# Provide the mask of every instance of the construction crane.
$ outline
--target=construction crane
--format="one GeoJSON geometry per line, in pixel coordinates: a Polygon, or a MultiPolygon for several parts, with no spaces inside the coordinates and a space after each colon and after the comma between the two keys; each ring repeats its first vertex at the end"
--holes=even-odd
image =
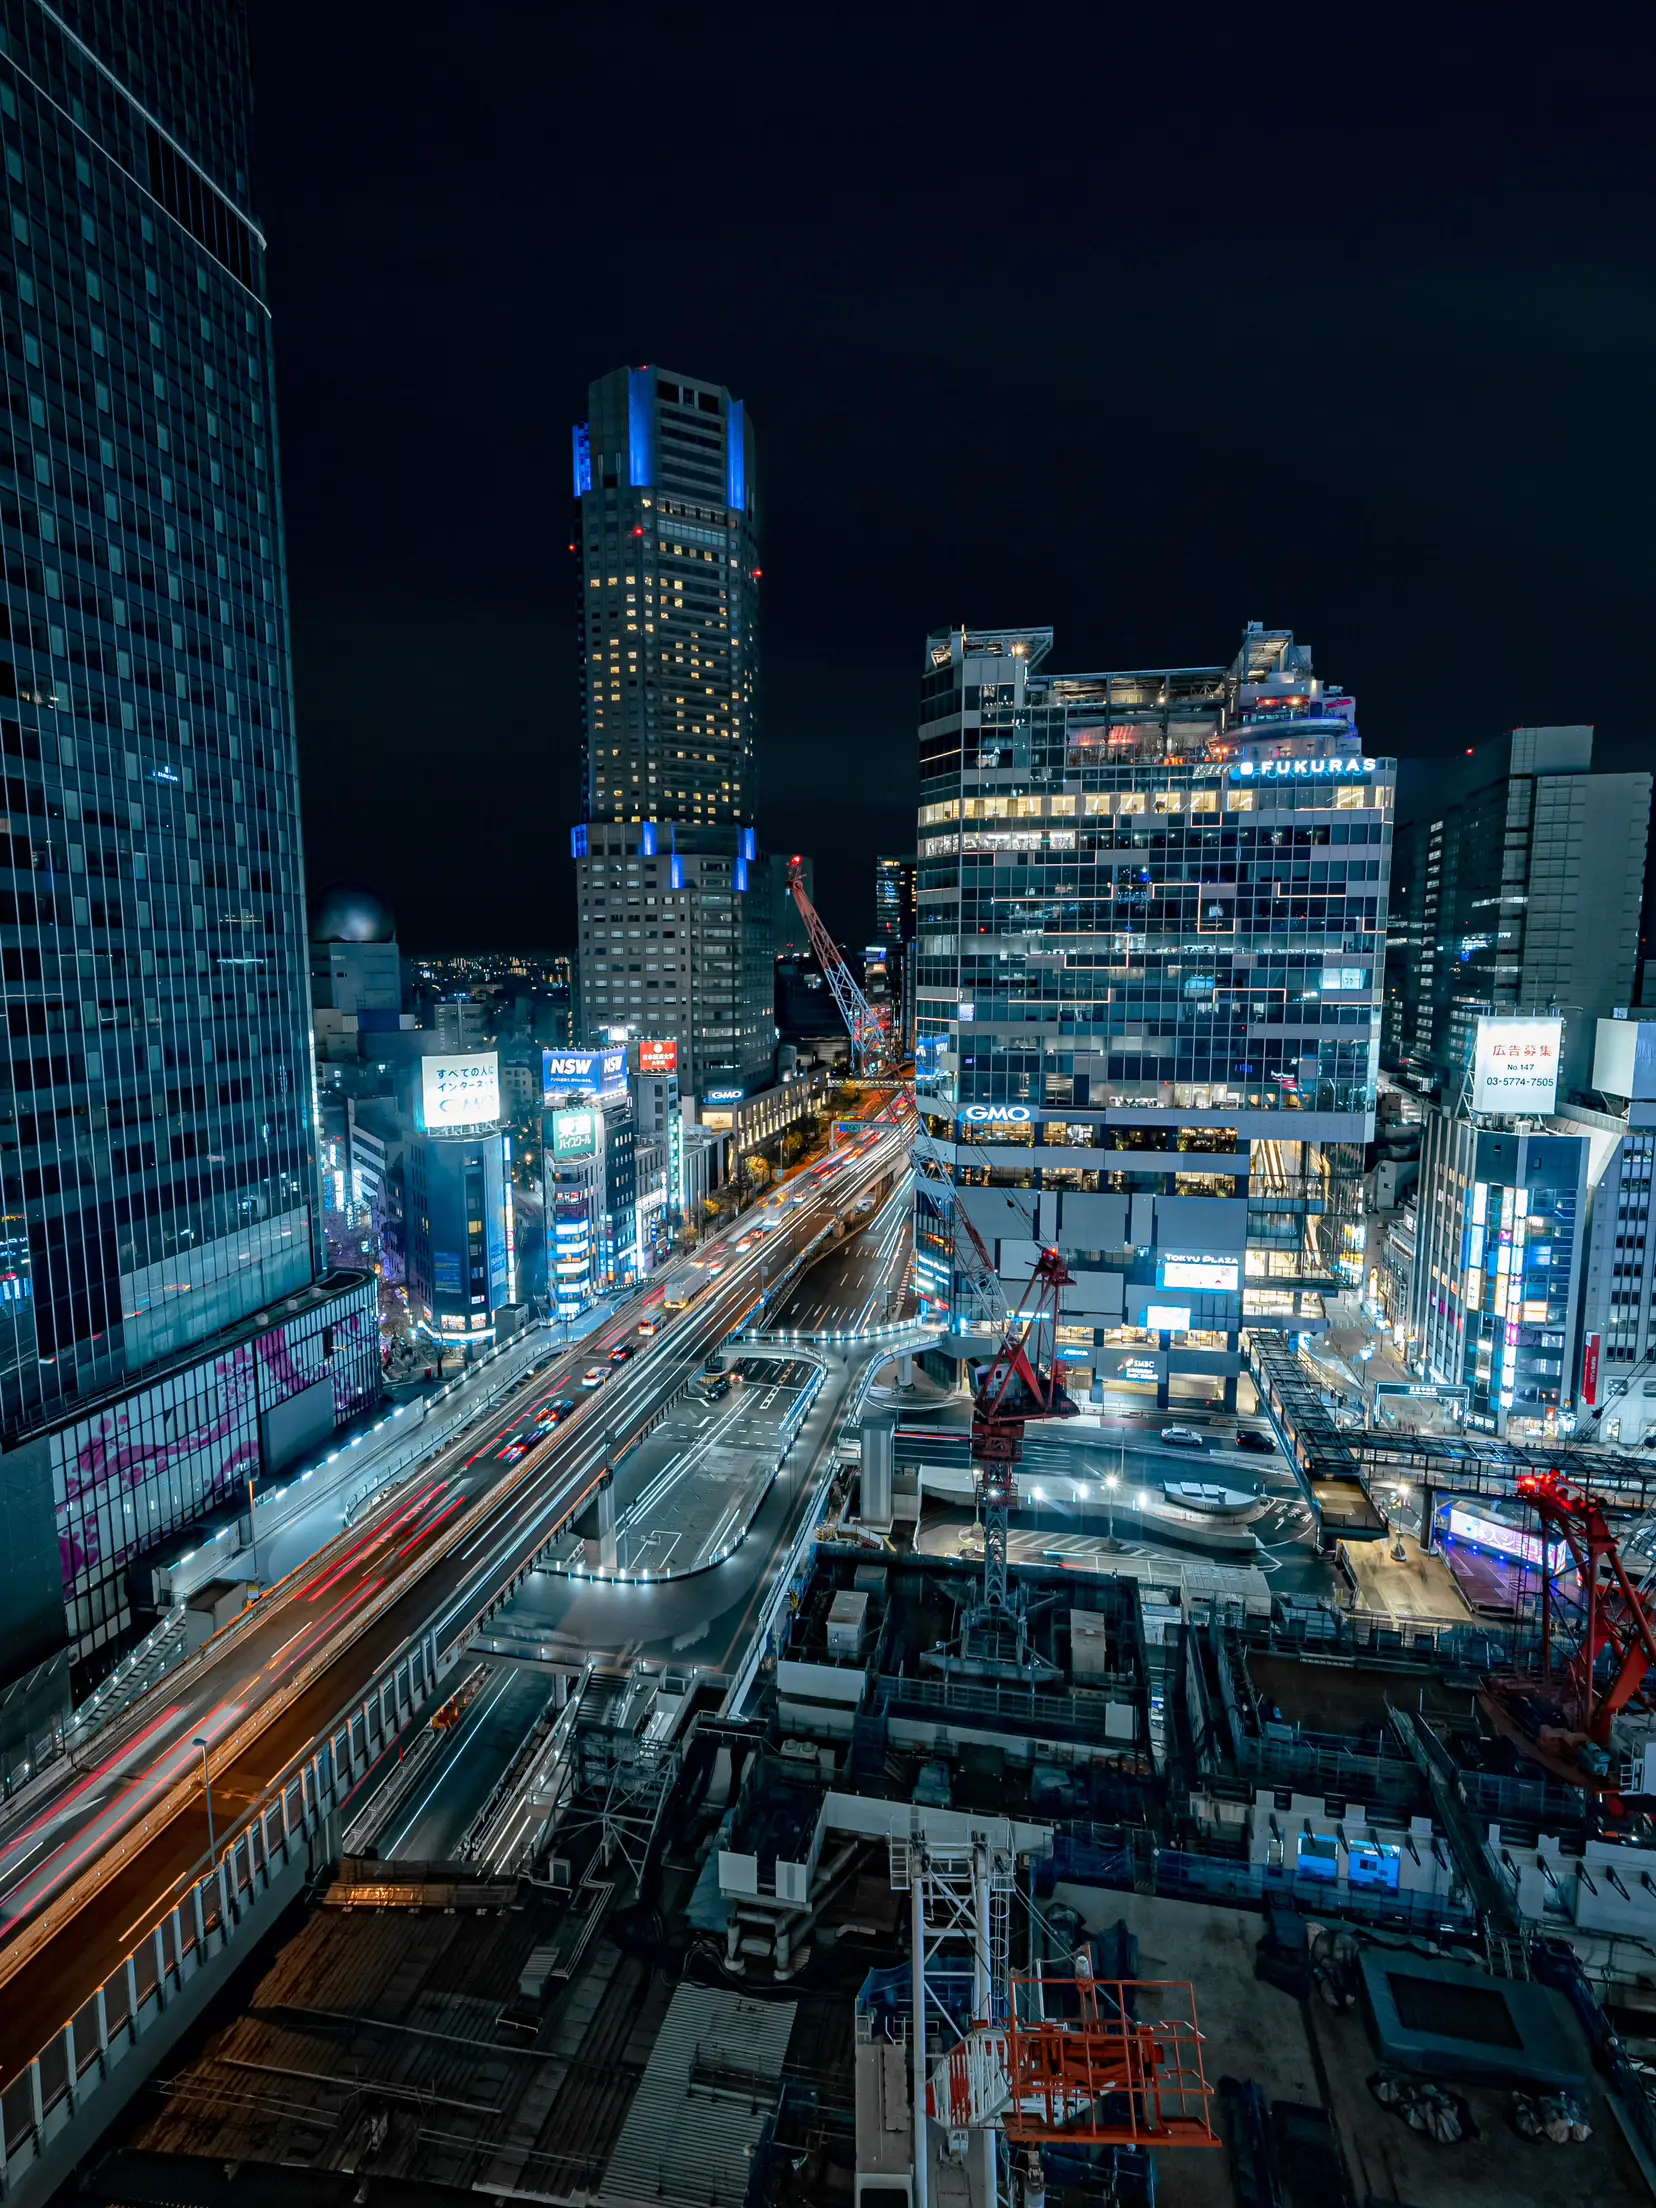
{"type": "MultiPolygon", "coordinates": [[[[972,2198],[991,2204],[1011,2198],[1012,2156],[1025,2155],[1023,2198],[1041,2190],[1040,2151],[1046,2147],[1218,2147],[1193,1991],[1189,1984],[1099,1977],[1090,1941],[1055,1968],[1034,1958],[1029,1974],[1013,1974],[1010,1916],[1023,1886],[1011,1839],[930,1837],[923,1830],[888,1841],[892,1889],[909,1895],[914,2208],[933,2208],[933,2151],[927,2120],[950,2133],[950,2161],[973,2168],[972,2198]],[[941,1999],[943,1986],[969,1991],[969,2011],[961,2017],[959,1995],[941,1999]]],[[[963,2198],[967,2187],[950,2185],[936,2200],[963,2198]]]]}
{"type": "Polygon", "coordinates": [[[893,1052],[888,1013],[872,1006],[852,974],[843,954],[832,939],[805,890],[802,859],[796,856],[789,861],[788,883],[814,952],[851,1039],[853,1070],[860,1074],[880,1075],[891,1070],[893,1052]]]}
{"type": "Polygon", "coordinates": [[[1629,1573],[1600,1501],[1557,1471],[1519,1476],[1516,1494],[1534,1508],[1540,1521],[1541,1581],[1540,1682],[1497,1681],[1485,1692],[1484,1705],[1500,1730],[1528,1754],[1568,1782],[1602,1792],[1614,1791],[1610,1753],[1613,1722],[1643,1691],[1647,1675],[1656,1667],[1656,1614],[1629,1573]],[[1562,1610],[1549,1560],[1557,1539],[1568,1549],[1578,1580],[1578,1595],[1562,1610]],[[1561,1667],[1554,1667],[1554,1623],[1575,1631],[1574,1647],[1561,1667]]]}
{"type": "Polygon", "coordinates": [[[1075,1416],[1078,1409],[1061,1384],[1056,1343],[1061,1290],[1073,1279],[1057,1249],[1042,1249],[1026,1290],[993,1357],[974,1374],[970,1451],[981,1502],[984,1532],[984,1625],[1009,1617],[1007,1582],[1007,1526],[1027,1421],[1075,1416]],[[1043,1332],[1047,1351],[1045,1369],[1040,1361],[1043,1332]]]}
{"type": "Polygon", "coordinates": [[[1222,2142],[1214,2130],[1193,1991],[1188,1982],[1096,1980],[1089,1975],[1040,1977],[1010,1979],[1007,2012],[1002,2022],[978,2022],[934,2063],[929,2083],[928,2114],[954,2131],[994,2128],[1012,2144],[1114,2145],[1218,2147],[1222,2142]]]}
{"type": "MultiPolygon", "coordinates": [[[[951,1220],[951,1278],[965,1278],[980,1308],[1001,1331],[999,1347],[974,1376],[971,1454],[983,1528],[984,1576],[981,1600],[964,1622],[961,1657],[939,1658],[956,1668],[1029,1671],[1032,1662],[1021,1623],[1008,1597],[1007,1530],[1025,1424],[1031,1419],[1073,1417],[1078,1410],[1058,1378],[1057,1331],[1062,1290],[1072,1279],[1057,1249],[1043,1249],[1015,1310],[1009,1307],[997,1266],[924,1126],[922,1116],[910,1150],[918,1173],[951,1220]]],[[[1020,1240],[1033,1237],[1034,1221],[1010,1192],[1001,1192],[1020,1240]]]]}

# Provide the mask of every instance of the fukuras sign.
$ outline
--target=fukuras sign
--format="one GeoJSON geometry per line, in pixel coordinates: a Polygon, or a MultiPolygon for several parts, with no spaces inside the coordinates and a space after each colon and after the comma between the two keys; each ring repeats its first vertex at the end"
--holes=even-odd
{"type": "Polygon", "coordinates": [[[1328,778],[1346,780],[1372,775],[1375,763],[1371,759],[1353,756],[1325,756],[1321,757],[1276,758],[1255,761],[1244,761],[1230,769],[1230,780],[1266,779],[1305,779],[1328,778]]]}

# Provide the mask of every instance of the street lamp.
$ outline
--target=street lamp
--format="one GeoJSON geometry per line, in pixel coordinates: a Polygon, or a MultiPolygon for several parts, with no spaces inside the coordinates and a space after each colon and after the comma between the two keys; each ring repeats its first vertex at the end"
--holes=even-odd
{"type": "Polygon", "coordinates": [[[209,1844],[209,1863],[213,1861],[216,1854],[211,1797],[210,1769],[208,1758],[209,1744],[205,1736],[194,1736],[192,1746],[199,1748],[202,1756],[204,1790],[205,1794],[209,1844]]]}

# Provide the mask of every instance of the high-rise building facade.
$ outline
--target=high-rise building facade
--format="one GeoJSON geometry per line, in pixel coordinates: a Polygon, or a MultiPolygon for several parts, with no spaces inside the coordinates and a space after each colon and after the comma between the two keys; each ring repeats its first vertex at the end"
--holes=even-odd
{"type": "Polygon", "coordinates": [[[1393,901],[1388,943],[1384,1045],[1387,1063],[1455,1109],[1471,1062],[1471,1049],[1479,1014],[1558,1014],[1565,1021],[1559,1094],[1580,1099],[1590,1091],[1596,1021],[1633,1003],[1652,788],[1649,772],[1593,772],[1590,726],[1524,727],[1455,760],[1406,761],[1400,770],[1393,901]]]}
{"type": "Polygon", "coordinates": [[[917,866],[915,856],[879,855],[875,862],[875,939],[889,946],[908,943],[915,933],[917,866]]]}
{"type": "Polygon", "coordinates": [[[754,432],[742,404],[724,389],[657,368],[619,369],[590,386],[590,418],[573,431],[583,696],[585,821],[574,831],[579,939],[579,1026],[589,1044],[624,1026],[676,1040],[688,1087],[750,1079],[768,1069],[775,1037],[770,1004],[770,872],[759,858],[754,822],[753,762],[758,694],[759,541],[754,432]]]}
{"type": "Polygon", "coordinates": [[[543,1052],[541,1149],[544,1204],[549,1225],[552,1290],[560,1315],[568,1317],[600,1295],[630,1284],[639,1270],[637,1203],[636,1128],[626,1046],[616,1045],[599,1051],[543,1052]]]}
{"type": "Polygon", "coordinates": [[[0,1072],[5,1231],[0,1301],[0,1484],[10,1525],[0,1671],[64,1646],[84,1657],[129,1625],[128,1566],[141,1550],[235,1502],[259,1472],[267,1417],[294,1392],[331,1390],[339,1418],[373,1400],[379,1374],[373,1284],[323,1273],[296,757],[264,243],[249,201],[250,77],[244,9],[225,0],[123,6],[0,0],[0,132],[6,168],[0,316],[11,407],[0,462],[4,580],[0,702],[9,820],[0,920],[8,1047],[0,1072]]]}
{"type": "Polygon", "coordinates": [[[885,964],[891,998],[896,1010],[896,1038],[902,1056],[912,1055],[914,1039],[915,986],[917,961],[915,952],[918,870],[914,855],[880,855],[875,862],[875,938],[886,950],[885,964]]]}
{"type": "MultiPolygon", "coordinates": [[[[1373,1129],[1393,767],[1362,752],[1351,697],[1319,679],[1291,633],[1250,626],[1231,666],[1066,676],[1045,672],[1050,630],[944,631],[928,639],[922,687],[916,1074],[932,1158],[1012,1287],[1028,1277],[1041,1244],[1059,1245],[1076,1279],[1065,1295],[1060,1351],[1079,1385],[1234,1401],[1244,1322],[1316,1328],[1326,1295],[1362,1278],[1362,1150],[1373,1129]]],[[[961,1321],[978,1315],[954,1257],[950,1210],[921,1183],[917,1197],[916,1274],[926,1304],[961,1321]]]]}
{"type": "Polygon", "coordinates": [[[1517,1437],[1551,1435],[1568,1426],[1579,1347],[1580,1311],[1589,1198],[1612,1142],[1553,1114],[1538,1123],[1487,1122],[1439,1105],[1425,1115],[1409,1345],[1416,1368],[1438,1385],[1467,1391],[1462,1415],[1471,1428],[1517,1437]]]}

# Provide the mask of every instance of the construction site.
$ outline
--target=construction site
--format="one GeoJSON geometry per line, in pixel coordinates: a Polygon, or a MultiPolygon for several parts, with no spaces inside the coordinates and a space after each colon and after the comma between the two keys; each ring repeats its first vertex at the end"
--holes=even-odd
{"type": "MultiPolygon", "coordinates": [[[[1576,1449],[1553,1461],[1410,1439],[1423,1486],[1501,1499],[1479,1520],[1535,1577],[1498,1615],[1367,1611],[1320,1561],[1360,1543],[1405,1573],[1429,1561],[1437,1508],[1423,1504],[1414,1561],[1387,1519],[1372,1443],[1333,1422],[1291,1338],[1262,1333],[1248,1347],[1259,1424],[1138,1437],[1136,1494],[1097,1472],[1059,1350],[1068,1266],[1045,1247],[1012,1297],[921,1134],[910,1154],[951,1223],[976,1332],[902,1327],[807,1356],[763,1352],[763,1311],[613,1479],[624,1505],[593,1510],[479,1629],[407,1745],[371,1764],[328,1828],[323,1864],[80,2177],[77,2198],[115,2203],[605,2202],[611,2208],[1046,2208],[1411,2208],[1539,2197],[1581,2208],[1656,2196],[1656,1567],[1625,1464],[1576,1449]],[[1042,1453],[1060,1435],[1081,1530],[1053,1547],[1042,1453]],[[1270,1506],[1242,1468],[1253,1453],[1298,1500],[1270,1506]]],[[[881,1111],[911,1119],[884,1009],[869,1006],[816,920],[796,869],[792,884],[881,1111]]]]}
{"type": "Polygon", "coordinates": [[[925,1391],[911,1349],[871,1363],[858,1414],[826,1438],[823,1475],[745,1640],[719,1670],[661,1654],[515,1645],[538,1714],[454,1862],[380,1855],[372,1806],[340,1832],[339,1851],[80,2182],[80,2197],[113,2202],[445,2202],[465,2197],[740,2208],[795,2201],[918,2208],[1167,2203],[1267,2208],[1536,2198],[1601,2206],[1656,2192],[1656,1827],[1645,1759],[1655,1645],[1646,1593],[1601,1506],[1552,1474],[1523,1492],[1561,1560],[1532,1622],[1388,1632],[1330,1605],[1244,1602],[1183,1572],[1010,1561],[1027,1429],[1073,1416],[1052,1345],[1066,1269],[1051,1250],[967,1379],[980,1555],[927,1554],[924,1498],[904,1495],[889,1408],[925,1391]]]}

